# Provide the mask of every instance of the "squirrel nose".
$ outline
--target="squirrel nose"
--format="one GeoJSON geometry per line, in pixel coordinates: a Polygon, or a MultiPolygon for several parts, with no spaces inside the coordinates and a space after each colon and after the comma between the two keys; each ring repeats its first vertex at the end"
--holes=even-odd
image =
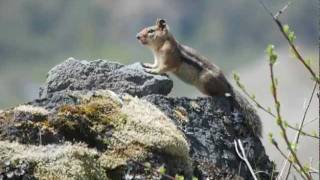
{"type": "Polygon", "coordinates": [[[140,37],[138,33],[136,36],[136,37],[139,41],[140,39],[140,37]]]}

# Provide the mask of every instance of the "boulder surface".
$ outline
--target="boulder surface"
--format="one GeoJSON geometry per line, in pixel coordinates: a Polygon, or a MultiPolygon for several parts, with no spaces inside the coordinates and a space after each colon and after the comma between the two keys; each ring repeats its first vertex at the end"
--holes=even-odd
{"type": "Polygon", "coordinates": [[[249,161],[259,179],[272,179],[274,165],[269,159],[259,138],[255,136],[245,119],[237,114],[244,113],[239,109],[233,110],[227,97],[201,97],[193,99],[182,97],[168,97],[174,83],[165,75],[157,75],[146,73],[140,63],[125,65],[105,60],[83,61],[70,58],[49,71],[46,82],[40,90],[38,98],[30,102],[0,112],[0,178],[9,179],[26,178],[31,179],[172,179],[176,176],[183,176],[187,179],[253,179],[246,164],[238,156],[235,150],[235,140],[241,141],[249,161]]]}

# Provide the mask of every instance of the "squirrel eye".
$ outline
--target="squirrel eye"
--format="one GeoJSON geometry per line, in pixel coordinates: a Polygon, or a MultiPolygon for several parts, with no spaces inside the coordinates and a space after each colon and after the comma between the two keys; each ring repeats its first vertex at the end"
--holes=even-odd
{"type": "Polygon", "coordinates": [[[150,29],[149,28],[148,33],[152,33],[156,31],[154,29],[150,29]]]}

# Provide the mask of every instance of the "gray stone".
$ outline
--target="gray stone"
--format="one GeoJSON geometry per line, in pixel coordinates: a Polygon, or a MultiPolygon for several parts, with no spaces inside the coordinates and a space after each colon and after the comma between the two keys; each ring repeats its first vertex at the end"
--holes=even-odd
{"type": "Polygon", "coordinates": [[[155,75],[148,73],[146,73],[140,63],[137,63],[129,65],[124,65],[114,62],[103,60],[97,60],[89,62],[87,61],[80,61],[70,57],[69,59],[51,69],[48,73],[47,79],[39,94],[40,98],[52,98],[54,93],[78,90],[87,90],[108,89],[120,94],[123,93],[127,93],[133,96],[137,96],[139,97],[152,94],[158,94],[167,95],[171,91],[173,84],[171,80],[165,75],[155,75]]]}
{"type": "Polygon", "coordinates": [[[236,109],[231,112],[230,101],[225,97],[201,97],[194,99],[183,97],[179,98],[175,98],[158,95],[150,95],[143,98],[154,104],[168,116],[186,136],[190,144],[190,155],[193,160],[194,168],[194,174],[201,179],[234,179],[237,177],[245,179],[252,179],[249,170],[242,160],[236,155],[234,144],[234,139],[240,139],[244,146],[247,157],[255,171],[263,171],[257,175],[258,179],[271,179],[274,164],[269,159],[259,138],[255,136],[243,118],[235,116],[234,114],[241,114],[240,110],[236,109]]]}

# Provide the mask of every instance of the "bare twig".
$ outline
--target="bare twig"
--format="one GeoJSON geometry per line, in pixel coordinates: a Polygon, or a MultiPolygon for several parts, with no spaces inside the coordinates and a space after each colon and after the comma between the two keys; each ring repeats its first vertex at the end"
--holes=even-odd
{"type": "MultiPolygon", "coordinates": [[[[317,83],[315,83],[315,84],[309,99],[308,102],[307,106],[305,110],[301,121],[298,130],[297,128],[297,132],[294,142],[296,144],[298,144],[300,136],[300,134],[304,133],[302,134],[308,136],[309,136],[313,137],[314,136],[308,134],[308,135],[304,132],[302,132],[302,130],[306,117],[307,114],[309,110],[312,100],[314,96],[317,85],[317,83]]],[[[293,163],[289,162],[290,163],[287,173],[288,174],[286,175],[287,177],[290,172],[292,164],[293,163]]],[[[284,167],[285,169],[287,162],[286,160],[284,167]]],[[[319,137],[316,136],[314,137],[320,139],[319,138],[319,137]]],[[[289,157],[291,153],[289,153],[288,155],[289,157]]],[[[290,127],[289,124],[288,127],[290,127]]]]}
{"type": "Polygon", "coordinates": [[[316,169],[312,167],[310,167],[311,172],[309,173],[314,173],[319,174],[319,170],[316,169]]]}
{"type": "Polygon", "coordinates": [[[312,123],[313,122],[318,120],[319,122],[319,117],[315,118],[305,123],[304,126],[305,126],[312,123]]]}
{"type": "MultiPolygon", "coordinates": [[[[278,144],[275,139],[272,139],[272,143],[279,152],[280,154],[285,160],[291,161],[293,160],[289,159],[289,156],[285,156],[287,155],[282,151],[278,145],[278,144]]],[[[293,165],[294,169],[298,172],[299,172],[298,167],[295,165],[293,165]]],[[[307,179],[305,177],[301,175],[303,179],[307,179]]],[[[278,174],[277,179],[279,179],[279,175],[278,174]]]]}
{"type": "Polygon", "coordinates": [[[277,18],[284,12],[285,12],[285,10],[294,2],[292,0],[290,1],[288,1],[286,5],[275,14],[274,17],[277,18]]]}
{"type": "Polygon", "coordinates": [[[300,129],[296,127],[292,127],[294,126],[288,124],[288,128],[292,129],[293,130],[297,131],[297,134],[299,131],[301,135],[313,138],[319,140],[320,140],[320,137],[317,135],[313,135],[304,131],[303,131],[300,129]]]}
{"type": "Polygon", "coordinates": [[[252,177],[255,179],[253,180],[257,180],[257,178],[251,166],[249,161],[248,160],[246,156],[245,151],[243,147],[242,143],[240,139],[236,139],[238,140],[234,140],[234,144],[237,155],[244,161],[249,169],[249,172],[250,170],[252,177]],[[239,151],[238,146],[240,147],[241,153],[239,151]]]}

